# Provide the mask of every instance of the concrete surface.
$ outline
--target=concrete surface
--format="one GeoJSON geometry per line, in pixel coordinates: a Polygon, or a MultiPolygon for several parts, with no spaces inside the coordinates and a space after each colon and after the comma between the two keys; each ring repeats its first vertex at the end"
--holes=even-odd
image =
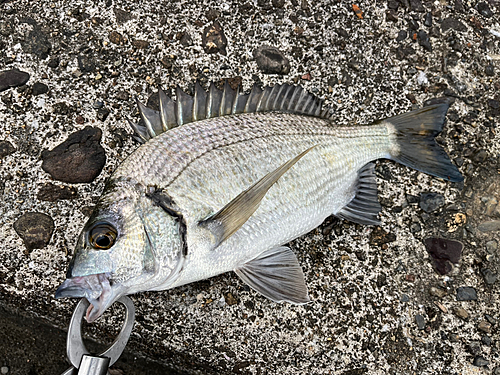
{"type": "MultiPolygon", "coordinates": [[[[499,374],[499,261],[500,137],[498,132],[500,35],[497,1],[356,1],[363,18],[356,16],[352,2],[334,0],[136,1],[0,1],[0,72],[15,68],[30,74],[28,83],[0,92],[0,141],[8,141],[16,150],[0,159],[0,303],[11,311],[22,310],[24,315],[43,318],[56,327],[65,328],[77,300],[53,300],[54,291],[62,281],[78,234],[110,173],[138,145],[123,132],[131,133],[124,119],[137,116],[133,96],[145,101],[159,86],[170,89],[178,84],[189,91],[195,82],[240,77],[246,90],[255,82],[269,84],[278,82],[299,83],[325,100],[338,124],[367,123],[421,106],[428,99],[447,95],[456,99],[449,112],[448,124],[439,139],[465,176],[464,184],[449,184],[387,161],[378,164],[382,228],[364,227],[330,218],[318,229],[290,244],[303,267],[313,302],[303,307],[272,303],[244,286],[233,273],[165,292],[151,292],[133,296],[138,318],[128,348],[179,372],[213,374],[499,374]],[[41,167],[41,152],[59,145],[71,134],[89,125],[100,128],[107,159],[102,173],[91,183],[68,184],[53,180],[41,167]],[[53,218],[55,229],[47,246],[29,251],[12,226],[26,212],[41,212],[53,218]],[[464,246],[460,262],[446,275],[437,274],[423,243],[429,236],[460,240],[464,246]],[[253,51],[264,44],[278,48],[291,63],[288,75],[264,75],[253,58],[253,51]],[[38,199],[39,190],[47,183],[77,188],[77,199],[48,201],[38,199]],[[434,192],[444,197],[444,203],[428,213],[420,209],[421,193],[434,192]],[[206,41],[201,34],[217,20],[227,40],[206,41]],[[473,287],[478,300],[457,301],[458,287],[473,287]],[[37,82],[48,86],[49,92],[41,93],[37,82]],[[397,39],[401,30],[408,34],[402,41],[397,39]]],[[[89,336],[98,341],[107,341],[116,333],[119,316],[113,308],[99,322],[87,328],[89,336]]],[[[1,350],[0,363],[11,374],[26,373],[12,357],[13,352],[1,350]]],[[[2,328],[0,341],[11,340],[17,329],[2,328]]],[[[44,374],[52,371],[34,367],[31,373],[44,374]]],[[[65,350],[62,342],[54,342],[61,354],[65,350]]]]}

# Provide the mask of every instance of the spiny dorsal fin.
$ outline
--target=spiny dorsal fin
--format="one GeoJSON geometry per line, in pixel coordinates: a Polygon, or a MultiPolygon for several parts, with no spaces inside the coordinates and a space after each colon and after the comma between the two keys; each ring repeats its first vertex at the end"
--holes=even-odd
{"type": "Polygon", "coordinates": [[[378,216],[381,209],[380,203],[378,201],[377,187],[374,167],[374,163],[368,163],[359,171],[357,181],[354,189],[355,197],[343,209],[336,214],[336,216],[353,222],[365,225],[381,225],[378,216]]]}
{"type": "Polygon", "coordinates": [[[188,95],[177,86],[176,91],[176,101],[171,100],[160,88],[159,93],[160,110],[157,111],[147,107],[138,101],[138,106],[142,121],[138,124],[130,124],[136,134],[136,139],[142,143],[174,127],[188,123],[214,117],[244,113],[275,111],[329,118],[326,110],[321,110],[322,102],[313,95],[309,93],[300,86],[294,86],[286,84],[267,86],[261,89],[255,84],[249,94],[241,93],[240,87],[236,90],[232,89],[226,79],[222,92],[215,85],[212,81],[207,93],[203,90],[198,81],[195,85],[194,96],[188,95]]]}

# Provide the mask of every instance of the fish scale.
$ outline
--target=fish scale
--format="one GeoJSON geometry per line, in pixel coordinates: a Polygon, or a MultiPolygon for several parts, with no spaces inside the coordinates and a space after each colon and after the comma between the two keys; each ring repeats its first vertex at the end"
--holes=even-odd
{"type": "Polygon", "coordinates": [[[138,103],[143,124],[131,124],[137,140],[144,143],[121,164],[110,178],[96,208],[82,232],[65,280],[56,293],[56,297],[87,297],[93,306],[87,313],[87,321],[94,321],[121,295],[150,290],[164,290],[214,276],[232,270],[253,289],[274,301],[300,304],[310,302],[303,272],[294,253],[285,244],[317,227],[329,215],[367,225],[378,225],[379,204],[373,161],[386,158],[449,181],[463,181],[461,174],[433,138],[442,130],[449,103],[443,102],[366,126],[336,126],[321,108],[321,102],[298,86],[281,85],[262,89],[255,87],[247,94],[232,90],[226,83],[222,92],[212,85],[206,94],[197,83],[192,97],[176,89],[177,101],[172,101],[160,90],[160,112],[138,103]]]}

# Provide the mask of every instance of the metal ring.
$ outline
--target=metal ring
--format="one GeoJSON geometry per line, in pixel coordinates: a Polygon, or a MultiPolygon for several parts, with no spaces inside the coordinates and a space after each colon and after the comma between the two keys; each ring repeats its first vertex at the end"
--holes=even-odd
{"type": "MultiPolygon", "coordinates": [[[[84,298],[82,298],[73,312],[68,331],[67,342],[67,355],[70,362],[76,369],[79,366],[83,355],[90,355],[90,353],[83,343],[81,332],[81,321],[90,303],[84,298]]],[[[116,362],[122,353],[126,345],[133,327],[135,316],[135,308],[131,299],[126,296],[123,296],[116,301],[119,302],[125,306],[125,320],[121,330],[111,346],[98,356],[110,358],[110,366],[116,362]]]]}

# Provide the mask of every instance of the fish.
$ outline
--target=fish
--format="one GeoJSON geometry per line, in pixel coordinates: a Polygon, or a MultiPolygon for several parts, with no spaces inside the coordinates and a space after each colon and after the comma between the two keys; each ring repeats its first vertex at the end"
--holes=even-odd
{"type": "Polygon", "coordinates": [[[255,84],[249,93],[232,89],[226,81],[221,91],[212,83],[206,92],[197,81],[192,97],[177,87],[174,101],[159,88],[159,110],[154,110],[137,101],[141,122],[129,121],[140,146],[121,163],[108,179],[95,209],[80,234],[64,281],[56,291],[55,298],[85,298],[91,303],[85,316],[88,323],[97,320],[111,304],[123,295],[170,289],[232,271],[254,290],[273,301],[300,305],[310,302],[304,274],[295,254],[286,244],[316,228],[330,215],[364,225],[380,225],[377,186],[374,164],[378,159],[389,159],[411,168],[451,182],[464,181],[461,173],[434,138],[442,131],[450,103],[446,100],[367,125],[349,126],[336,124],[319,99],[299,86],[282,84],[260,88],[255,84]]]}

